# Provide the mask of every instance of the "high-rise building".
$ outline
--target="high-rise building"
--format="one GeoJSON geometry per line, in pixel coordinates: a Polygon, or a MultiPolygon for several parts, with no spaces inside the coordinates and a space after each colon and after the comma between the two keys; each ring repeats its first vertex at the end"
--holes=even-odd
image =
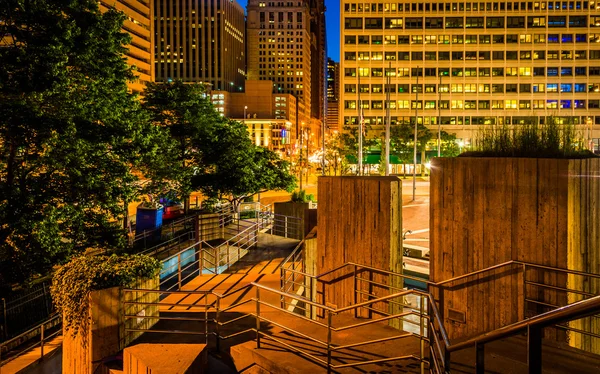
{"type": "Polygon", "coordinates": [[[324,121],[326,116],[326,85],[327,63],[326,32],[325,7],[324,0],[311,0],[310,5],[310,12],[311,16],[310,20],[311,38],[311,70],[312,68],[311,77],[312,81],[311,86],[313,88],[311,108],[311,117],[315,118],[320,121],[324,121]]]}
{"type": "Polygon", "coordinates": [[[155,6],[155,69],[157,82],[163,82],[177,79],[186,82],[202,82],[210,84],[212,90],[242,91],[245,77],[245,23],[244,10],[236,1],[222,0],[190,1],[155,0],[155,6]]]}
{"type": "Polygon", "coordinates": [[[374,126],[384,125],[386,101],[385,87],[387,76],[391,79],[390,92],[391,124],[414,123],[415,118],[436,131],[439,122],[442,130],[456,133],[459,138],[472,138],[478,125],[544,123],[551,117],[561,122],[570,122],[589,137],[599,138],[600,131],[600,5],[593,1],[479,2],[394,2],[385,0],[365,4],[343,0],[341,6],[341,58],[342,86],[340,103],[344,125],[357,125],[361,105],[365,123],[374,126]]]}
{"type": "Polygon", "coordinates": [[[99,7],[101,11],[105,11],[110,8],[114,8],[125,13],[127,17],[123,25],[123,30],[130,34],[132,39],[127,52],[126,57],[128,64],[136,67],[137,81],[129,83],[129,88],[135,92],[142,92],[146,83],[154,81],[154,51],[152,50],[154,33],[153,32],[153,0],[115,0],[111,1],[103,0],[99,0],[99,7]]]}
{"type": "Polygon", "coordinates": [[[286,93],[296,96],[298,104],[298,132],[306,131],[308,137],[316,143],[321,133],[321,125],[324,113],[324,78],[313,77],[313,72],[321,69],[323,76],[325,71],[324,42],[324,7],[321,0],[313,4],[308,0],[301,0],[282,2],[259,0],[249,0],[247,10],[248,80],[268,80],[273,82],[273,91],[277,93],[286,93]],[[319,103],[318,94],[323,104],[320,108],[313,108],[313,103],[319,103]],[[322,87],[314,87],[315,83],[322,87]],[[315,8],[311,10],[311,3],[315,8]],[[316,18],[312,19],[313,13],[316,18]],[[323,63],[319,61],[322,57],[323,63]]]}
{"type": "Polygon", "coordinates": [[[327,64],[327,124],[330,131],[339,131],[339,127],[338,123],[339,119],[339,86],[340,82],[339,71],[339,63],[336,62],[329,58],[328,57],[327,64]]]}

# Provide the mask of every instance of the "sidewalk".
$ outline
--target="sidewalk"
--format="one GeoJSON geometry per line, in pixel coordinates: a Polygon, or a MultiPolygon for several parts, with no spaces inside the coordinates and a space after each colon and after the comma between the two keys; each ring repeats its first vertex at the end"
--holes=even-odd
{"type": "MultiPolygon", "coordinates": [[[[52,374],[61,372],[60,366],[49,365],[48,360],[55,361],[54,357],[58,352],[56,351],[61,348],[63,339],[62,335],[59,335],[46,342],[44,345],[44,349],[43,360],[41,356],[41,346],[36,346],[25,353],[11,360],[0,367],[0,374],[12,374],[23,373],[32,374],[37,372],[42,373],[52,374]],[[43,361],[44,363],[45,363],[42,371],[36,371],[36,366],[43,361]]],[[[60,365],[60,360],[58,362],[60,365]]]]}

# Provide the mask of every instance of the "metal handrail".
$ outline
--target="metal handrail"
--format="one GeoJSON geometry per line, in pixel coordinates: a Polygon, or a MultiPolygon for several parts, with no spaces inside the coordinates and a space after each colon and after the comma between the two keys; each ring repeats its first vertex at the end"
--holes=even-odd
{"type": "Polygon", "coordinates": [[[597,313],[600,308],[600,295],[589,299],[579,301],[565,306],[539,315],[526,320],[520,321],[459,343],[454,344],[447,347],[448,351],[452,352],[464,349],[472,346],[476,344],[483,344],[515,335],[524,331],[531,327],[538,328],[544,328],[559,323],[579,319],[597,313]]]}
{"type": "Polygon", "coordinates": [[[4,342],[0,343],[0,365],[5,362],[11,361],[10,360],[2,361],[2,353],[4,348],[34,332],[41,329],[40,339],[32,344],[28,345],[25,349],[23,349],[10,359],[18,357],[30,349],[40,345],[41,348],[40,357],[44,357],[44,343],[49,340],[62,333],[62,330],[57,331],[49,335],[45,335],[45,326],[50,323],[56,320],[61,320],[63,315],[56,313],[34,327],[4,342]]]}

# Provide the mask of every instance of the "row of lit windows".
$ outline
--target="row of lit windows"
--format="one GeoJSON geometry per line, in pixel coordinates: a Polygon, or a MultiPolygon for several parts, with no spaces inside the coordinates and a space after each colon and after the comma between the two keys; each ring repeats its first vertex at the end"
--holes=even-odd
{"type": "MultiPolygon", "coordinates": [[[[600,100],[560,100],[556,99],[534,100],[526,100],[507,99],[503,100],[399,100],[389,100],[389,109],[438,109],[447,110],[451,109],[478,110],[501,109],[588,109],[600,109],[600,100]]],[[[388,107],[383,100],[362,100],[360,106],[364,109],[383,109],[388,107]]],[[[357,109],[357,100],[346,100],[344,103],[344,109],[357,109]]]]}
{"type": "MultiPolygon", "coordinates": [[[[475,125],[512,124],[514,125],[535,123],[544,124],[546,121],[545,117],[529,116],[448,116],[418,116],[418,122],[427,125],[437,125],[439,120],[440,125],[475,125]]],[[[565,124],[569,123],[577,125],[580,124],[586,124],[590,121],[596,125],[600,124],[600,116],[593,117],[583,116],[553,116],[552,119],[560,124],[565,124]]],[[[391,116],[391,125],[406,124],[415,124],[415,116],[391,116]]],[[[375,117],[365,116],[362,121],[366,125],[383,125],[385,116],[379,116],[375,117]]],[[[352,125],[357,126],[360,119],[356,116],[344,116],[344,126],[352,125]]]]}
{"type": "Polygon", "coordinates": [[[356,77],[358,72],[358,76],[363,77],[381,77],[386,76],[409,77],[418,77],[422,76],[429,77],[443,76],[466,77],[500,77],[525,76],[600,76],[600,66],[580,67],[560,66],[562,67],[502,67],[480,68],[422,68],[418,67],[408,68],[370,68],[366,67],[356,68],[344,68],[344,77],[356,77]]]}
{"type": "Polygon", "coordinates": [[[414,3],[348,3],[344,4],[344,12],[405,12],[409,13],[437,11],[448,13],[449,12],[480,11],[529,11],[552,10],[560,11],[596,9],[597,7],[594,1],[545,1],[541,2],[538,1],[534,2],[466,2],[430,3],[426,2],[414,3]]]}
{"type": "Polygon", "coordinates": [[[458,29],[469,28],[479,29],[544,28],[558,28],[571,27],[575,28],[590,27],[600,27],[600,16],[590,16],[588,22],[588,16],[584,15],[578,15],[564,16],[560,15],[554,16],[548,16],[537,15],[533,16],[508,16],[442,17],[402,17],[396,18],[384,17],[345,17],[344,22],[344,28],[348,30],[357,29],[357,30],[410,29],[458,29]]]}
{"type": "Polygon", "coordinates": [[[574,34],[567,33],[561,34],[554,34],[494,34],[452,35],[448,34],[434,35],[344,35],[344,45],[392,45],[437,44],[441,45],[456,44],[540,44],[570,43],[600,43],[600,33],[584,34],[574,34]]]}
{"type": "Polygon", "coordinates": [[[464,84],[460,83],[452,84],[365,84],[344,84],[344,93],[382,93],[386,92],[395,93],[464,93],[559,93],[569,93],[574,92],[578,93],[595,92],[600,92],[600,84],[596,83],[548,83],[526,84],[508,84],[468,83],[464,84]]]}
{"type": "Polygon", "coordinates": [[[294,22],[294,13],[296,13],[296,22],[302,23],[303,18],[303,12],[291,12],[259,12],[259,21],[262,23],[267,22],[267,16],[269,23],[275,23],[275,14],[277,14],[277,22],[281,23],[286,21],[290,23],[294,22]]]}
{"type": "Polygon", "coordinates": [[[516,50],[512,51],[498,50],[492,51],[455,51],[451,52],[421,51],[407,52],[409,51],[389,52],[369,52],[357,51],[344,52],[344,61],[386,61],[424,61],[473,60],[492,60],[496,61],[513,60],[584,60],[588,59],[593,60],[600,59],[600,50],[580,50],[516,50]]]}

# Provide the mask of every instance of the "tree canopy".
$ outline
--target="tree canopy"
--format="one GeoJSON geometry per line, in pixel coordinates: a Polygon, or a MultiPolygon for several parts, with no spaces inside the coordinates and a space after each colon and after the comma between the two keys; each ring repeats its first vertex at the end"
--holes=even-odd
{"type": "Polygon", "coordinates": [[[113,10],[101,13],[95,0],[33,0],[29,1],[5,0],[0,8],[0,138],[0,284],[25,280],[39,273],[45,274],[53,264],[64,261],[69,255],[97,245],[110,246],[124,246],[125,236],[119,221],[126,213],[126,202],[133,200],[139,191],[135,170],[147,158],[160,153],[158,147],[162,137],[158,128],[151,126],[135,97],[128,92],[127,81],[134,79],[133,71],[122,58],[131,37],[120,30],[126,16],[113,10]]]}
{"type": "MultiPolygon", "coordinates": [[[[215,111],[201,84],[185,84],[179,81],[160,84],[150,84],[145,92],[144,107],[150,112],[154,123],[167,129],[172,143],[178,144],[173,163],[169,164],[170,176],[177,186],[177,196],[186,200],[192,191],[202,191],[207,197],[218,200],[228,200],[236,204],[245,198],[266,190],[292,190],[295,185],[295,179],[289,172],[289,164],[272,151],[255,145],[251,141],[245,125],[236,121],[229,120],[215,111]]],[[[169,176],[167,171],[163,176],[169,176]]]]}

